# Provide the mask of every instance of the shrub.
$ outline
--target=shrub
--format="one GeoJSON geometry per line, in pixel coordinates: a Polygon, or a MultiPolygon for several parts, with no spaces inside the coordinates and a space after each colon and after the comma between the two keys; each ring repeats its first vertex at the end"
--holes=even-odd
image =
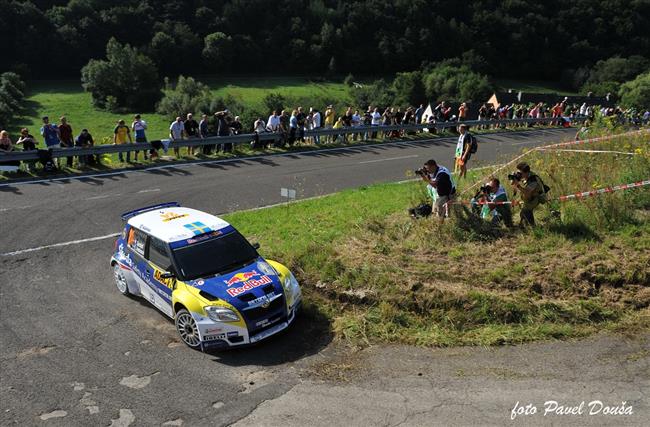
{"type": "Polygon", "coordinates": [[[126,109],[145,111],[150,111],[162,95],[158,72],[152,60],[127,44],[121,45],[114,37],[108,41],[106,48],[106,60],[91,59],[82,69],[82,85],[85,90],[91,93],[93,104],[100,108],[110,108],[112,111],[126,109]],[[113,97],[109,103],[109,96],[113,97]]]}
{"type": "Polygon", "coordinates": [[[23,100],[24,96],[25,85],[18,74],[11,72],[6,72],[0,75],[0,128],[4,128],[8,127],[13,118],[20,112],[22,100],[23,100]]]}
{"type": "Polygon", "coordinates": [[[618,93],[622,104],[628,107],[634,107],[638,109],[646,109],[650,108],[650,72],[639,75],[637,78],[622,85],[618,93]]]}

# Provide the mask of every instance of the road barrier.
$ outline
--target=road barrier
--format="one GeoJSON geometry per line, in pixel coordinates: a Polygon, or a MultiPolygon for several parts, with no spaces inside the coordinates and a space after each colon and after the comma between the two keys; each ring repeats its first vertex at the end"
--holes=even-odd
{"type": "MultiPolygon", "coordinates": [[[[246,134],[177,140],[159,140],[143,143],[138,143],[99,145],[87,148],[76,147],[51,149],[52,157],[57,158],[77,156],[97,155],[141,151],[149,151],[152,147],[152,142],[161,142],[163,146],[169,148],[192,147],[223,144],[250,144],[253,140],[264,141],[277,141],[281,138],[279,133],[269,132],[265,132],[257,134],[246,134]]],[[[454,128],[463,123],[469,126],[494,126],[516,124],[552,124],[558,122],[558,118],[539,118],[537,119],[513,119],[482,121],[477,120],[460,122],[439,122],[431,124],[387,125],[350,127],[338,129],[327,129],[309,130],[304,132],[305,137],[336,135],[380,133],[394,131],[414,131],[431,129],[442,130],[448,128],[454,128]]],[[[14,151],[7,153],[0,153],[0,162],[39,160],[37,149],[30,151],[14,151]]],[[[573,117],[571,122],[582,122],[588,119],[587,117],[573,117]]]]}

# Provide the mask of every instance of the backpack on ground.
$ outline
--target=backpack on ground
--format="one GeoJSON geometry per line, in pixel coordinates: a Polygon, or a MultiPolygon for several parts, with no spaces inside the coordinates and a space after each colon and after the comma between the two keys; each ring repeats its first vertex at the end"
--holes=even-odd
{"type": "Polygon", "coordinates": [[[427,203],[423,203],[421,204],[408,210],[409,211],[409,215],[413,218],[418,218],[427,217],[431,215],[432,211],[432,205],[427,203]]]}

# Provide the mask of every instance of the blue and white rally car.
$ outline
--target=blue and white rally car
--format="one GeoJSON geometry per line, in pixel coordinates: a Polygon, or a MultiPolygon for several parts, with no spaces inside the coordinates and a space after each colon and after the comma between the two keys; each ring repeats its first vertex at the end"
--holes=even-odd
{"type": "Polygon", "coordinates": [[[258,342],[286,328],[294,320],[301,303],[301,290],[293,274],[283,264],[262,258],[257,251],[260,245],[252,245],[230,224],[215,216],[179,205],[174,202],[144,208],[125,213],[122,217],[126,222],[123,232],[116,242],[111,262],[117,287],[122,294],[142,296],[168,316],[174,319],[176,328],[184,343],[195,349],[238,346],[258,342]]]}

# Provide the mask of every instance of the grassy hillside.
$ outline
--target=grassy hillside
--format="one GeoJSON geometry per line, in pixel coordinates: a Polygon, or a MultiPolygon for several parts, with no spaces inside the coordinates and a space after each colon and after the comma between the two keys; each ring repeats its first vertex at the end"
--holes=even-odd
{"type": "MultiPolygon", "coordinates": [[[[338,336],[354,343],[395,342],[423,345],[496,344],[579,336],[606,329],[633,331],[650,327],[650,269],[650,190],[646,188],[620,192],[578,202],[549,203],[537,211],[539,226],[531,231],[495,229],[459,210],[443,226],[430,219],[414,221],[405,212],[424,198],[422,182],[366,187],[316,199],[264,210],[235,213],[227,216],[241,231],[262,244],[262,254],[289,264],[302,282],[308,304],[305,316],[327,313],[338,336]]],[[[634,157],[608,154],[534,153],[527,159],[553,189],[553,195],[648,178],[650,167],[649,135],[642,138],[621,138],[593,147],[639,153],[634,157]]],[[[460,189],[477,179],[476,175],[460,184],[460,189]]]]}

